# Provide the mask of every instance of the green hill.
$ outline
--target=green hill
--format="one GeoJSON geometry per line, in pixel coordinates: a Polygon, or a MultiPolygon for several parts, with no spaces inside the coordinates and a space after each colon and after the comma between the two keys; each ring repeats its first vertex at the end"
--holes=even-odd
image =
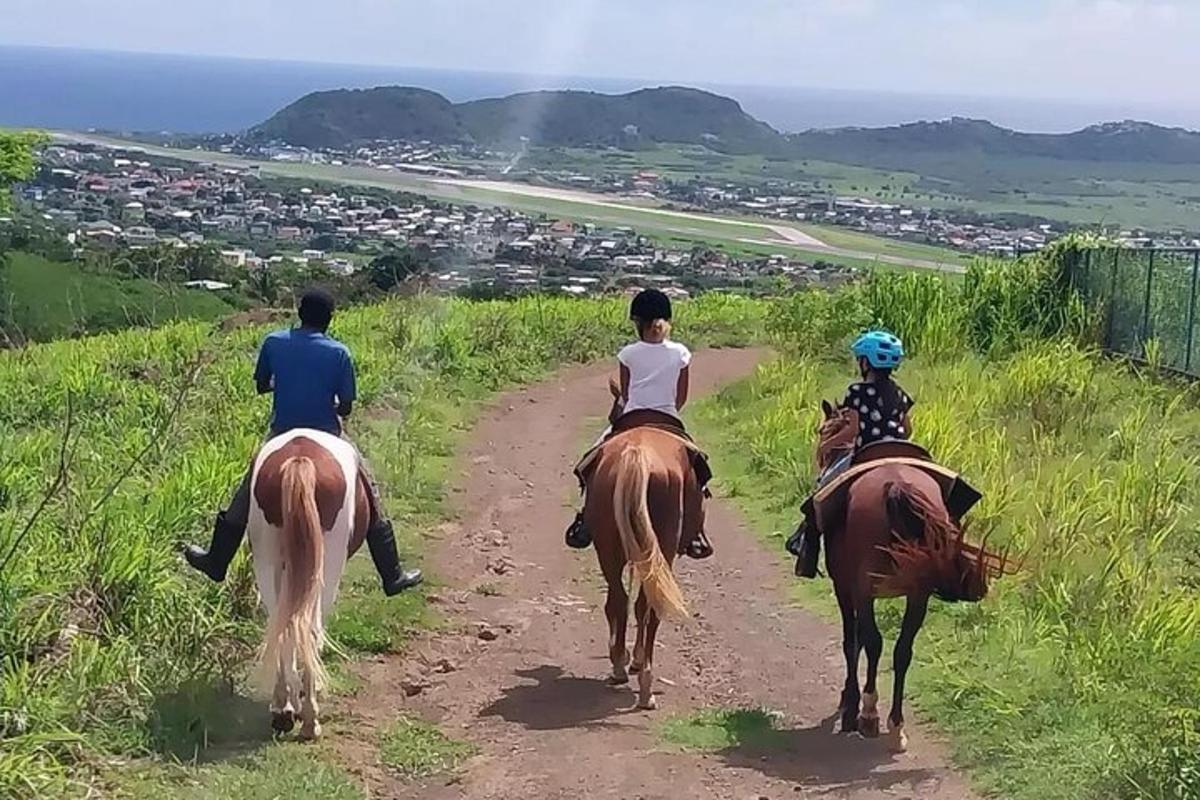
{"type": "Polygon", "coordinates": [[[0,331],[14,341],[42,341],[140,326],[152,326],[179,319],[217,319],[237,309],[211,292],[166,286],[142,279],[130,279],[84,272],[75,264],[51,261],[29,253],[13,252],[5,255],[0,263],[0,331]]]}
{"type": "Polygon", "coordinates": [[[299,99],[250,131],[250,137],[263,141],[276,140],[307,147],[340,147],[377,139],[427,139],[432,141],[475,143],[482,145],[512,145],[524,138],[537,145],[609,145],[636,146],[660,142],[704,144],[718,150],[733,152],[776,152],[785,141],[774,129],[746,114],[735,100],[702,91],[683,87],[661,87],[617,95],[580,91],[545,91],[453,104],[437,93],[410,87],[380,87],[372,89],[316,92],[299,99]]]}
{"type": "Polygon", "coordinates": [[[972,155],[982,159],[1035,158],[1075,161],[1174,164],[1200,164],[1200,133],[1133,121],[1104,123],[1066,134],[1025,133],[1006,129],[984,120],[954,118],[941,121],[926,121],[881,128],[849,128],[809,131],[788,136],[793,151],[800,157],[897,169],[908,168],[930,156],[972,155]]]}

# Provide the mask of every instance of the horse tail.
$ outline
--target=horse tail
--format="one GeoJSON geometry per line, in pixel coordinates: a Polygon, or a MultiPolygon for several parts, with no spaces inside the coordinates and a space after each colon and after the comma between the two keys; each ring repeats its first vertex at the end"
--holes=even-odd
{"type": "Polygon", "coordinates": [[[883,597],[933,594],[946,601],[977,602],[987,595],[990,554],[984,549],[967,543],[962,528],[951,519],[943,503],[928,496],[926,492],[904,480],[885,484],[884,491],[888,523],[894,540],[883,548],[892,557],[893,569],[889,574],[877,576],[876,594],[883,597]]]}
{"type": "Polygon", "coordinates": [[[265,670],[274,670],[287,639],[294,641],[296,662],[299,668],[313,676],[318,688],[325,685],[327,676],[322,661],[318,611],[323,585],[324,540],[316,498],[316,469],[313,461],[306,457],[293,457],[286,460],[281,467],[282,535],[279,541],[282,581],[277,602],[270,615],[262,657],[262,665],[265,670]]]}
{"type": "Polygon", "coordinates": [[[614,506],[621,543],[635,579],[645,594],[650,605],[661,618],[689,616],[687,607],[670,565],[663,555],[650,515],[648,503],[648,492],[651,470],[649,455],[646,449],[635,446],[623,451],[619,457],[614,492],[614,506]]]}

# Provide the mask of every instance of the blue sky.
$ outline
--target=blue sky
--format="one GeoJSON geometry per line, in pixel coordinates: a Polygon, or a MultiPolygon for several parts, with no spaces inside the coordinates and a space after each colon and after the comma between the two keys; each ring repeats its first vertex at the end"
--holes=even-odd
{"type": "Polygon", "coordinates": [[[1138,100],[1200,106],[1200,0],[661,0],[205,0],[200,4],[166,0],[1,0],[0,43],[23,44],[551,74],[625,77],[662,81],[873,89],[1094,100],[1138,100]]]}

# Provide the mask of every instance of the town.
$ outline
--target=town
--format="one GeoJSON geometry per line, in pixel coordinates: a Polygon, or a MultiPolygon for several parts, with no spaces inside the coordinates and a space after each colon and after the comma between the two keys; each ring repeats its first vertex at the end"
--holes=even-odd
{"type": "MultiPolygon", "coordinates": [[[[70,241],[78,256],[91,251],[123,247],[216,245],[225,264],[251,272],[286,263],[320,266],[335,275],[351,275],[373,259],[401,248],[422,254],[430,287],[438,291],[507,293],[536,290],[588,295],[653,284],[679,298],[699,291],[777,289],[782,285],[837,284],[853,276],[853,268],[816,261],[801,261],[795,255],[736,256],[706,247],[667,247],[627,227],[606,227],[497,208],[456,205],[398,192],[358,188],[352,190],[267,176],[254,166],[239,168],[171,160],[87,144],[56,144],[43,149],[39,174],[20,189],[20,198],[70,241]]],[[[417,168],[425,161],[411,146],[391,146],[378,152],[407,153],[417,168]]],[[[195,285],[215,290],[229,288],[221,282],[199,281],[195,285]]],[[[430,163],[426,170],[445,170],[430,163]]]]}
{"type": "MultiPolygon", "coordinates": [[[[658,202],[672,210],[756,216],[779,221],[809,222],[836,226],[889,239],[944,247],[972,255],[1010,257],[1037,251],[1074,228],[1064,223],[1019,215],[983,216],[977,213],[853,195],[841,195],[807,182],[766,178],[760,181],[717,181],[697,176],[686,180],[675,179],[652,170],[635,168],[589,172],[580,169],[521,167],[525,153],[493,152],[470,146],[421,142],[385,141],[369,143],[349,151],[306,149],[276,142],[260,143],[229,136],[207,143],[228,152],[269,160],[365,166],[381,170],[451,178],[476,177],[522,181],[560,188],[592,191],[658,202]]],[[[1115,229],[1108,232],[1109,238],[1124,246],[1189,247],[1200,245],[1200,238],[1194,232],[1115,229]]]]}

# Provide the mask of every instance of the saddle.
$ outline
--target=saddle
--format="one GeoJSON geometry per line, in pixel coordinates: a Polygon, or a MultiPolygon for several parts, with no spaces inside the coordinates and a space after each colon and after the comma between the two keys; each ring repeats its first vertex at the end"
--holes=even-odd
{"type": "Polygon", "coordinates": [[[951,517],[957,522],[982,498],[982,494],[966,482],[958,473],[936,463],[925,448],[913,442],[901,440],[882,440],[859,448],[852,457],[849,467],[816,492],[812,499],[814,511],[818,520],[834,519],[844,511],[848,490],[859,477],[879,467],[887,465],[903,465],[920,469],[935,480],[941,488],[944,502],[951,517]]]}
{"type": "Polygon", "coordinates": [[[699,485],[703,489],[711,479],[712,475],[707,456],[696,444],[692,437],[688,434],[682,421],[672,415],[650,409],[640,409],[619,415],[613,420],[610,431],[599,443],[587,451],[576,465],[574,473],[580,482],[581,489],[585,487],[588,474],[595,463],[604,446],[613,439],[629,431],[640,428],[654,428],[675,437],[687,448],[699,485]]]}

